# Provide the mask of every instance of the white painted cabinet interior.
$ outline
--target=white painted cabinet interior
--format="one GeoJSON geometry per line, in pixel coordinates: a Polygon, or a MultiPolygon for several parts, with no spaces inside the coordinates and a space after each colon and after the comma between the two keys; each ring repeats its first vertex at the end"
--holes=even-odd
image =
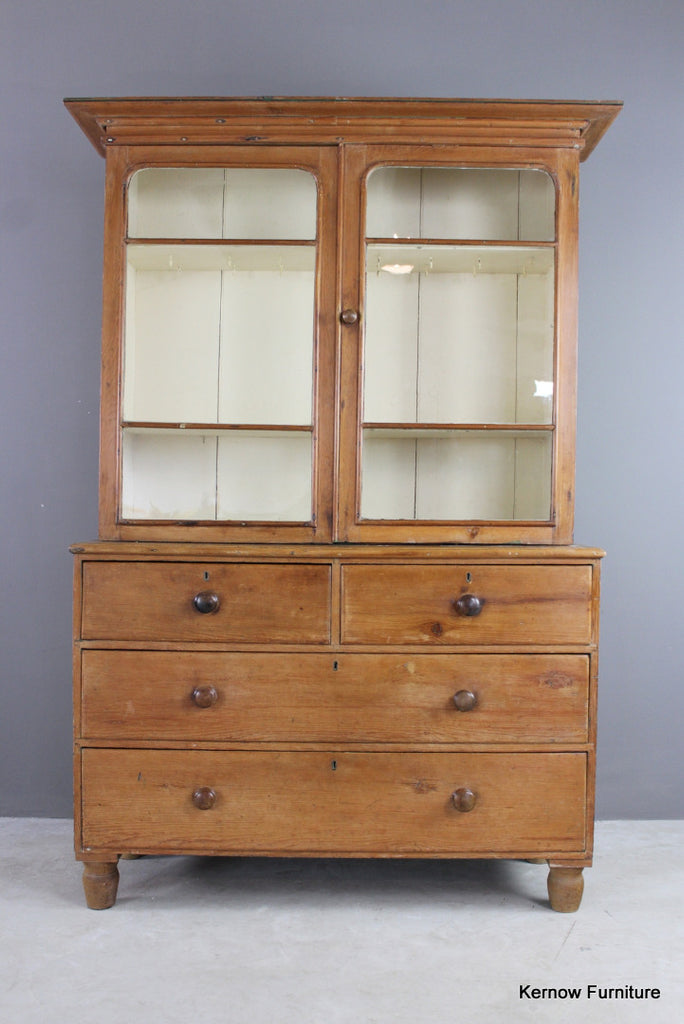
{"type": "Polygon", "coordinates": [[[315,250],[314,246],[244,246],[128,245],[124,383],[124,420],[197,423],[311,425],[315,250]]]}
{"type": "Polygon", "coordinates": [[[302,169],[276,168],[145,168],[134,173],[129,184],[128,238],[205,239],[277,239],[314,240],[316,236],[316,211],[317,189],[314,177],[302,169]]]}
{"type": "Polygon", "coordinates": [[[317,188],[313,175],[298,169],[148,168],[133,174],[129,188],[123,403],[122,518],[309,522],[312,514],[312,396],[315,293],[317,188]]]}
{"type": "Polygon", "coordinates": [[[493,520],[546,520],[550,519],[554,383],[555,197],[551,176],[536,170],[380,167],[370,173],[367,184],[362,483],[361,514],[364,519],[493,520]]]}
{"type": "MultiPolygon", "coordinates": [[[[298,168],[145,168],[134,173],[129,183],[123,389],[121,519],[310,522],[312,515],[313,372],[316,311],[317,188],[314,175],[298,168]]],[[[550,516],[554,415],[555,193],[552,178],[541,170],[385,166],[370,171],[366,187],[366,265],[364,314],[361,517],[379,520],[548,520],[550,516]]]]}
{"type": "Polygon", "coordinates": [[[367,180],[366,236],[373,239],[408,238],[447,238],[468,240],[553,241],[555,237],[555,193],[552,179],[546,172],[532,169],[405,167],[382,166],[371,171],[367,180]]]}

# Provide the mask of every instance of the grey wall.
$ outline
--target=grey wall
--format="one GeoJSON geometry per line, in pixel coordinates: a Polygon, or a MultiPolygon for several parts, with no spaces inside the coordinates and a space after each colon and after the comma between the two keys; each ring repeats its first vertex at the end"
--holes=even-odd
{"type": "Polygon", "coordinates": [[[103,163],[60,105],[63,96],[170,95],[404,95],[625,100],[625,109],[583,169],[581,212],[581,340],[576,541],[607,548],[603,592],[598,815],[603,818],[684,817],[682,773],[683,646],[681,621],[684,372],[682,258],[683,77],[684,6],[680,0],[373,0],[193,0],[9,0],[0,16],[0,389],[0,589],[0,815],[68,816],[71,796],[71,568],[68,543],[96,538],[97,431],[103,163]]]}

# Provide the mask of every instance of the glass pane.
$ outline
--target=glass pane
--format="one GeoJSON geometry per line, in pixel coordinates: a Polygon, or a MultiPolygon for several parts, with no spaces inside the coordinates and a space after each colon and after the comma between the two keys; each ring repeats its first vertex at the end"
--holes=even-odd
{"type": "Polygon", "coordinates": [[[225,172],[221,169],[146,168],[135,172],[130,181],[128,192],[128,237],[169,238],[222,238],[222,215],[225,172]]]}
{"type": "Polygon", "coordinates": [[[383,167],[375,169],[367,178],[367,253],[364,337],[363,429],[361,518],[448,521],[550,521],[553,430],[495,429],[497,425],[529,427],[554,424],[555,280],[555,232],[555,188],[548,173],[532,169],[383,167]]]}
{"type": "Polygon", "coordinates": [[[310,425],[312,421],[312,385],[315,277],[315,247],[296,245],[227,246],[129,245],[126,301],[124,396],[124,420],[148,422],[310,425]]]}
{"type": "Polygon", "coordinates": [[[219,420],[228,423],[261,423],[310,425],[312,421],[312,393],[315,283],[315,249],[290,246],[282,254],[272,251],[269,267],[251,270],[244,266],[244,252],[238,253],[233,271],[222,274],[219,386],[219,420]]]}
{"type": "Polygon", "coordinates": [[[151,520],[212,520],[216,518],[216,475],[217,437],[193,432],[170,431],[160,432],[130,430],[126,429],[123,436],[122,501],[121,514],[123,519],[151,520]]]}
{"type": "Polygon", "coordinates": [[[361,503],[361,518],[378,520],[518,520],[549,521],[552,436],[550,431],[472,431],[365,429],[363,433],[363,461],[361,503]]]}
{"type": "Polygon", "coordinates": [[[217,472],[218,518],[224,520],[252,520],[310,522],[312,513],[312,437],[310,432],[240,431],[223,432],[219,439],[217,472]]]}
{"type": "Polygon", "coordinates": [[[367,181],[367,218],[366,235],[370,238],[444,238],[478,240],[502,240],[552,241],[555,236],[555,193],[553,181],[547,172],[531,169],[379,167],[372,171],[367,181]]]}
{"type": "Polygon", "coordinates": [[[367,262],[364,370],[364,419],[366,423],[509,423],[550,424],[553,412],[554,299],[554,253],[551,247],[512,246],[392,245],[368,245],[367,262]]]}
{"type": "Polygon", "coordinates": [[[316,269],[317,183],[312,173],[296,168],[147,168],[134,173],[128,191],[128,238],[148,240],[127,245],[123,396],[122,517],[126,519],[269,521],[311,522],[312,512],[312,452],[316,269]],[[237,425],[263,428],[258,430],[226,429],[237,425]]]}
{"type": "Polygon", "coordinates": [[[316,238],[317,187],[314,177],[308,171],[285,168],[144,168],[132,175],[128,195],[128,235],[132,238],[310,239],[316,238]]]}
{"type": "Polygon", "coordinates": [[[315,178],[308,172],[296,169],[250,169],[226,169],[223,234],[225,238],[265,239],[269,238],[312,239],[316,238],[316,212],[317,192],[315,178]]]}
{"type": "Polygon", "coordinates": [[[311,518],[312,468],[311,431],[186,430],[132,427],[124,429],[122,515],[123,519],[278,521],[310,522],[311,518]]]}

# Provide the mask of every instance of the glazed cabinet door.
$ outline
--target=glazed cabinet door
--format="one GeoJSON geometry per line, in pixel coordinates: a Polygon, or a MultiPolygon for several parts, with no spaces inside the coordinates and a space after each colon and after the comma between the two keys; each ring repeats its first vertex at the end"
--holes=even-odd
{"type": "Polygon", "coordinates": [[[351,147],[347,150],[342,312],[342,379],[346,397],[342,407],[341,536],[350,540],[500,540],[570,540],[574,401],[575,323],[571,311],[575,287],[574,243],[576,211],[572,167],[577,158],[553,151],[509,151],[472,147],[368,147],[351,147]]]}
{"type": "Polygon", "coordinates": [[[252,539],[329,540],[332,485],[333,338],[330,331],[335,252],[335,155],[328,148],[261,148],[234,146],[180,152],[166,146],[129,155],[125,148],[109,154],[108,288],[123,280],[123,300],[118,311],[111,294],[111,316],[105,317],[106,370],[105,396],[118,394],[117,413],[104,409],[103,475],[118,482],[102,491],[118,498],[106,504],[104,536],[169,538],[182,537],[228,539],[249,533],[252,539]]]}

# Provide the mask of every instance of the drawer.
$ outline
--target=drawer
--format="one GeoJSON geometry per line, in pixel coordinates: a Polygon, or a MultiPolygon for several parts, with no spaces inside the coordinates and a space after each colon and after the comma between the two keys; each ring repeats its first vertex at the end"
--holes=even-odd
{"type": "Polygon", "coordinates": [[[163,641],[202,641],[327,643],[330,639],[331,574],[329,565],[226,563],[208,564],[173,562],[86,562],[83,567],[82,637],[86,639],[109,639],[163,641]],[[218,610],[212,610],[212,595],[218,603],[218,610]],[[198,611],[194,598],[203,607],[208,610],[198,611]]]}
{"type": "Polygon", "coordinates": [[[204,740],[268,740],[277,741],[445,743],[476,742],[583,742],[587,741],[589,658],[582,655],[355,654],[211,653],[87,650],[82,653],[82,735],[89,738],[204,740]]]}
{"type": "Polygon", "coordinates": [[[99,850],[181,853],[185,852],[372,855],[531,854],[536,851],[582,851],[585,845],[586,757],[583,753],[520,754],[352,753],[332,750],[325,752],[243,752],[85,749],[82,754],[83,786],[82,845],[99,850]]]}
{"type": "Polygon", "coordinates": [[[590,643],[592,636],[592,568],[587,565],[477,565],[405,566],[364,564],[343,566],[342,617],[342,642],[349,644],[567,644],[580,645],[590,643]]]}

